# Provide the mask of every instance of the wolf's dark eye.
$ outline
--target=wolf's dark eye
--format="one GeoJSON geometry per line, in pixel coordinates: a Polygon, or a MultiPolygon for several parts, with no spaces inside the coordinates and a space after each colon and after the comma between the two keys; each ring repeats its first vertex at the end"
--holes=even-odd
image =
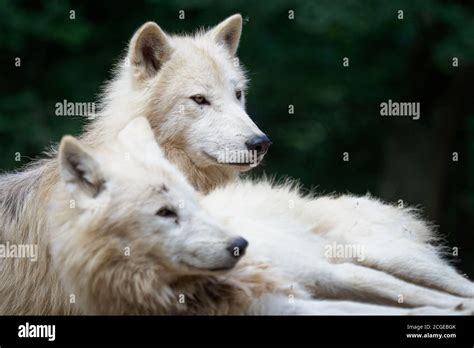
{"type": "Polygon", "coordinates": [[[210,105],[209,101],[202,95],[198,94],[198,95],[191,96],[190,98],[199,105],[210,105]]]}
{"type": "Polygon", "coordinates": [[[169,218],[176,218],[177,216],[176,212],[168,208],[164,207],[162,208],[160,208],[156,213],[157,216],[169,218]]]}
{"type": "Polygon", "coordinates": [[[235,93],[237,99],[240,100],[241,100],[242,96],[242,92],[241,90],[237,90],[235,93]]]}

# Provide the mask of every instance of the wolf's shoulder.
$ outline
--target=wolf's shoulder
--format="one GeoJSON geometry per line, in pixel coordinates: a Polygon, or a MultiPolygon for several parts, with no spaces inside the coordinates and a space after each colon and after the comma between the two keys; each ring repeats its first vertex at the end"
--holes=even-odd
{"type": "Polygon", "coordinates": [[[46,185],[52,185],[55,181],[56,167],[55,162],[51,159],[42,159],[27,165],[20,171],[4,173],[0,177],[0,209],[4,215],[14,219],[18,219],[25,205],[30,203],[33,197],[37,197],[40,193],[39,187],[46,185]]]}

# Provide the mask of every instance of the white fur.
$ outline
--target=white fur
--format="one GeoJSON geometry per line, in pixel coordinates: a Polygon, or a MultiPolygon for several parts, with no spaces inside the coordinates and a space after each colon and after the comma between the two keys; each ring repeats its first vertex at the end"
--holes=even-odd
{"type": "Polygon", "coordinates": [[[250,241],[248,254],[266,258],[286,275],[291,284],[303,285],[314,297],[323,298],[354,299],[375,303],[408,306],[433,306],[443,308],[450,308],[460,305],[473,310],[474,284],[459,274],[440,257],[440,251],[428,243],[434,239],[433,231],[409,210],[386,205],[370,197],[341,196],[337,197],[302,197],[291,184],[275,185],[263,180],[258,182],[240,181],[215,190],[203,198],[203,204],[220,218],[221,223],[230,231],[242,235],[250,241]],[[364,247],[363,258],[349,257],[328,257],[325,252],[334,243],[341,245],[358,245],[364,247]]]}
{"type": "MultiPolygon", "coordinates": [[[[77,310],[82,313],[159,313],[274,314],[461,314],[456,309],[462,302],[439,294],[439,302],[409,303],[424,308],[413,310],[342,301],[316,301],[311,298],[320,297],[319,289],[313,282],[326,282],[325,286],[333,288],[362,285],[356,281],[348,284],[343,271],[339,285],[337,270],[318,266],[325,261],[318,256],[319,238],[303,231],[297,220],[261,216],[260,221],[253,216],[239,216],[239,209],[231,210],[231,221],[221,221],[218,217],[227,210],[211,204],[223,204],[212,193],[203,199],[209,205],[201,206],[198,196],[174,166],[165,159],[145,118],[137,118],[129,123],[118,135],[117,141],[90,152],[71,136],[63,138],[59,152],[60,167],[64,185],[59,185],[53,197],[51,208],[50,246],[53,268],[48,272],[57,273],[66,291],[77,295],[77,310]],[[254,251],[245,256],[242,265],[226,248],[239,233],[249,237],[255,245],[254,251]],[[194,303],[191,310],[173,303],[173,298],[179,298],[180,286],[188,289],[184,292],[194,303]],[[173,216],[161,216],[155,213],[164,207],[172,211],[173,216]],[[276,234],[275,242],[268,241],[268,232],[276,234]],[[123,248],[130,248],[133,254],[124,257],[123,248]],[[72,199],[78,204],[73,209],[67,209],[72,199]],[[230,269],[225,274],[214,270],[223,268],[230,269]],[[200,294],[199,286],[206,283],[204,293],[200,294]],[[263,230],[259,233],[247,233],[250,229],[263,230]],[[217,300],[205,293],[216,292],[217,300]],[[292,247],[298,252],[292,257],[292,247]]],[[[382,289],[382,295],[397,290],[401,284],[381,280],[375,275],[373,281],[374,289],[382,289]]]]}
{"type": "Polygon", "coordinates": [[[40,162],[27,171],[2,177],[0,196],[1,240],[40,245],[39,264],[21,260],[6,260],[0,264],[0,312],[4,314],[132,313],[174,313],[173,297],[180,288],[170,287],[170,281],[178,276],[195,276],[192,268],[212,268],[230,264],[222,252],[223,242],[241,234],[250,240],[249,252],[227,276],[196,278],[190,291],[194,295],[210,290],[232,289],[228,302],[216,304],[206,297],[200,299],[204,308],[185,309],[186,313],[330,314],[379,313],[403,314],[431,312],[431,307],[415,312],[405,309],[340,302],[311,301],[312,297],[354,298],[397,305],[398,294],[404,295],[404,305],[446,307],[448,312],[461,303],[470,309],[472,300],[458,297],[473,297],[473,285],[440,258],[438,251],[427,244],[433,239],[432,230],[409,211],[396,209],[369,198],[351,197],[304,198],[287,186],[276,188],[264,182],[238,182],[216,191],[203,199],[204,209],[189,184],[150,142],[154,138],[159,142],[166,158],[178,166],[197,190],[207,192],[236,178],[238,172],[251,167],[218,163],[212,158],[223,149],[244,149],[246,139],[262,133],[246,114],[244,98],[237,101],[235,91],[245,89],[246,79],[240,66],[234,64],[242,20],[237,14],[207,32],[199,32],[194,37],[166,35],[155,23],[146,23],[135,34],[113,80],[106,89],[100,114],[81,137],[81,142],[65,140],[59,168],[55,159],[40,162]],[[169,222],[147,220],[161,204],[180,205],[182,201],[191,222],[178,228],[169,222]],[[341,258],[327,260],[323,255],[325,245],[334,242],[366,245],[365,260],[341,258]],[[139,253],[138,263],[129,268],[110,267],[109,263],[123,248],[124,236],[139,253]],[[153,134],[138,120],[134,131],[120,133],[128,123],[142,115],[150,122],[153,134]],[[168,196],[154,193],[150,187],[159,187],[165,180],[172,193],[168,196]],[[67,297],[72,290],[80,294],[81,306],[71,306],[67,297]],[[205,94],[211,105],[197,105],[191,96],[205,94]],[[118,298],[110,295],[123,288],[111,280],[128,282],[118,298]],[[71,197],[77,202],[77,210],[68,210],[71,197]],[[165,259],[166,275],[156,261],[165,259]],[[107,226],[123,226],[126,232],[116,228],[112,234],[107,226]],[[289,303],[286,295],[294,293],[295,303],[289,303]],[[150,260],[159,267],[142,267],[150,260]],[[153,233],[156,228],[165,231],[161,237],[153,233]],[[108,238],[94,233],[109,231],[108,238]],[[165,244],[166,251],[152,247],[165,244]],[[85,243],[90,237],[95,243],[85,243]],[[77,176],[84,169],[84,177],[77,176]],[[119,133],[119,144],[114,147],[119,133]]]}

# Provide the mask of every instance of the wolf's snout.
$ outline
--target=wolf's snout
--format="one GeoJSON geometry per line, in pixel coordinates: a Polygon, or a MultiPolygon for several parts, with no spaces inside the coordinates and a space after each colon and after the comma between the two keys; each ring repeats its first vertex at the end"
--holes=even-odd
{"type": "Polygon", "coordinates": [[[238,237],[232,241],[230,245],[227,249],[234,257],[239,258],[245,254],[245,251],[248,245],[248,241],[242,237],[238,237]]]}
{"type": "Polygon", "coordinates": [[[256,151],[256,152],[258,156],[263,155],[265,154],[272,143],[268,137],[264,134],[263,135],[259,135],[252,138],[245,143],[246,146],[249,151],[256,151]]]}

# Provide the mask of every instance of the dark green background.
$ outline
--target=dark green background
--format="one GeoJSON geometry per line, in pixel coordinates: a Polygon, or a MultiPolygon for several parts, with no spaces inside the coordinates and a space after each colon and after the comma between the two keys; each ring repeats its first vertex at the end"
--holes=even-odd
{"type": "Polygon", "coordinates": [[[45,146],[67,133],[79,134],[83,120],[54,116],[55,104],[63,100],[83,102],[96,100],[102,84],[111,77],[111,68],[121,55],[134,30],[147,20],[153,20],[169,32],[189,32],[199,27],[215,25],[229,15],[239,12],[246,18],[239,54],[241,61],[248,69],[252,81],[248,96],[248,111],[260,127],[269,134],[274,143],[262,167],[256,171],[300,178],[307,188],[315,187],[322,193],[371,193],[393,202],[402,199],[409,204],[422,207],[427,218],[436,223],[452,245],[460,248],[459,267],[474,277],[474,239],[473,235],[474,189],[474,135],[473,83],[474,79],[474,5],[469,1],[333,1],[221,1],[201,0],[179,1],[18,1],[0,0],[0,143],[1,149],[0,168],[7,170],[18,168],[40,153],[45,146]],[[386,118],[380,116],[380,102],[388,100],[421,102],[421,119],[417,121],[402,117],[386,118]],[[342,57],[350,57],[350,68],[342,67],[342,57]],[[459,57],[459,68],[452,67],[452,57],[459,57]],[[288,115],[288,104],[295,105],[295,115],[288,115]],[[459,162],[451,161],[453,151],[459,152],[459,162]],[[76,20],[69,20],[69,10],[76,10],[76,20]],[[185,10],[185,20],[178,20],[178,10],[185,10]],[[295,20],[288,20],[288,10],[295,10],[295,20]],[[397,10],[404,10],[404,20],[397,20],[397,10]],[[21,68],[14,66],[14,57],[21,57],[21,68]],[[24,156],[19,163],[13,159],[17,151],[24,156]],[[350,162],[343,162],[343,152],[349,152],[350,162]]]}

